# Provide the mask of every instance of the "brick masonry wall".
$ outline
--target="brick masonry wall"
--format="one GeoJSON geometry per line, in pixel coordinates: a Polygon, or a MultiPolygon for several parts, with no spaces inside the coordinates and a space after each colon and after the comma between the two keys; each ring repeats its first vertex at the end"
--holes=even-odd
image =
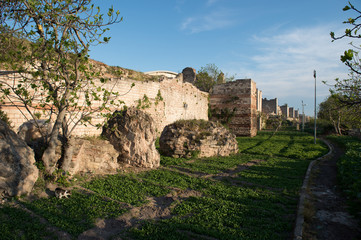
{"type": "MultiPolygon", "coordinates": [[[[230,129],[235,135],[240,136],[256,136],[257,132],[257,94],[256,83],[250,79],[241,79],[235,81],[226,83],[224,84],[216,85],[210,95],[210,106],[212,110],[218,112],[218,113],[222,110],[229,109],[230,111],[234,111],[234,115],[228,125],[230,129]]],[[[216,121],[216,118],[210,119],[216,121]]]]}
{"type": "MultiPolygon", "coordinates": [[[[142,82],[123,78],[121,79],[113,79],[103,86],[104,87],[120,94],[119,99],[125,102],[125,106],[137,106],[142,99],[146,96],[149,100],[150,106],[143,110],[150,113],[156,122],[157,130],[159,134],[166,125],[180,119],[203,119],[208,120],[208,94],[199,90],[190,83],[184,83],[181,78],[168,79],[158,82],[142,82]],[[159,93],[163,100],[159,101],[159,93]]],[[[7,114],[14,127],[14,130],[17,131],[19,126],[31,118],[30,116],[20,104],[17,104],[17,107],[13,106],[8,102],[4,103],[0,108],[7,114]]],[[[81,136],[86,135],[88,136],[99,135],[102,130],[90,125],[78,125],[74,130],[73,135],[81,136]]],[[[104,123],[104,118],[100,117],[93,117],[93,124],[104,123]]],[[[9,78],[5,75],[0,75],[0,81],[12,81],[13,77],[9,78]]],[[[95,108],[100,103],[92,102],[95,108]]],[[[117,110],[113,108],[112,111],[117,110]]]]}
{"type": "Polygon", "coordinates": [[[273,99],[269,99],[269,101],[267,98],[263,98],[262,101],[262,112],[266,114],[270,114],[273,113],[277,115],[278,115],[278,100],[277,98],[273,99]]]}
{"type": "Polygon", "coordinates": [[[284,105],[280,107],[282,112],[282,116],[286,117],[287,119],[289,116],[289,108],[287,104],[284,105]]]}

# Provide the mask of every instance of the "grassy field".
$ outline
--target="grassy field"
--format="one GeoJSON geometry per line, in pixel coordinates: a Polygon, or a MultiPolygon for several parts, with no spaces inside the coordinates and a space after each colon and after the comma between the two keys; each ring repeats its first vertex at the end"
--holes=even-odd
{"type": "Polygon", "coordinates": [[[0,207],[0,224],[1,239],[54,239],[48,227],[53,226],[69,233],[75,238],[84,231],[93,227],[97,219],[122,217],[131,212],[134,218],[128,220],[132,223],[118,232],[114,239],[259,239],[290,239],[292,234],[300,188],[310,160],[327,153],[327,147],[321,143],[314,145],[312,136],[296,132],[280,132],[271,138],[271,133],[262,132],[253,138],[237,138],[240,150],[238,154],[227,157],[218,157],[199,159],[175,159],[161,156],[161,168],[135,174],[122,174],[100,177],[84,183],[74,190],[70,199],[42,198],[34,200],[23,200],[19,203],[42,218],[46,219],[47,223],[38,221],[23,210],[7,205],[0,207]],[[30,221],[35,228],[29,226],[30,221]]]}

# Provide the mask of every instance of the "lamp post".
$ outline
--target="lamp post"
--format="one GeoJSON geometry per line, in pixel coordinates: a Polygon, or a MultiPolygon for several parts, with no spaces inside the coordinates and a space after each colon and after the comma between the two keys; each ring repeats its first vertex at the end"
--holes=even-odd
{"type": "Polygon", "coordinates": [[[314,77],[315,81],[314,92],[315,90],[314,95],[314,144],[316,144],[316,119],[317,121],[316,116],[316,70],[314,70],[314,77]]]}

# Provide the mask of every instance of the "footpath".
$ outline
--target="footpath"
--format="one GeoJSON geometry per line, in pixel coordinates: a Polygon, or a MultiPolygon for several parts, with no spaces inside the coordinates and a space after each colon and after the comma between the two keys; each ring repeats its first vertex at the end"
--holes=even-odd
{"type": "Polygon", "coordinates": [[[361,239],[361,231],[357,221],[347,210],[346,199],[337,185],[337,160],[344,154],[342,149],[330,142],[324,140],[329,146],[331,150],[327,155],[311,162],[310,166],[307,172],[302,191],[300,201],[297,221],[294,236],[294,240],[304,239],[311,240],[354,240],[361,239]]]}

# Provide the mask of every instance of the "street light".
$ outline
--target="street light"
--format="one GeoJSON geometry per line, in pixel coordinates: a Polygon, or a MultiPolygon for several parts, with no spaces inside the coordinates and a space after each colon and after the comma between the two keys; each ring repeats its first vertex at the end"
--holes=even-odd
{"type": "Polygon", "coordinates": [[[314,95],[314,144],[316,144],[316,119],[317,121],[316,116],[316,70],[314,70],[315,88],[314,86],[315,91],[314,89],[315,92],[314,95]]]}

